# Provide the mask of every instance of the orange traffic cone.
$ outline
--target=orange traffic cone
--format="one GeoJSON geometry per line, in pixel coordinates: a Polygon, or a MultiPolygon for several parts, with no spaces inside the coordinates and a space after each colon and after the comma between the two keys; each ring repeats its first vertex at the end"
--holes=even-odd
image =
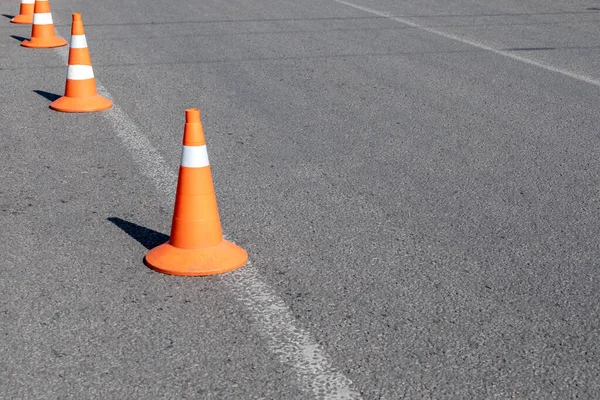
{"type": "Polygon", "coordinates": [[[186,122],[184,132],[182,157],[177,188],[170,240],[148,252],[145,258],[146,265],[155,270],[167,274],[190,276],[212,275],[231,271],[246,264],[248,257],[246,251],[240,247],[223,239],[217,204],[206,148],[203,130],[198,109],[187,109],[186,114],[186,122]]]}
{"type": "Polygon", "coordinates": [[[50,108],[57,111],[68,112],[88,112],[105,110],[112,106],[112,102],[104,97],[97,94],[97,90],[88,48],[81,16],[78,12],[72,15],[72,33],[69,53],[68,66],[65,95],[50,104],[50,108]]]}
{"type": "Polygon", "coordinates": [[[21,43],[21,46],[33,48],[48,48],[59,47],[67,45],[67,41],[62,38],[57,36],[55,32],[50,6],[48,0],[35,0],[33,20],[32,31],[30,40],[26,40],[21,43]]]}
{"type": "Polygon", "coordinates": [[[22,24],[32,24],[33,20],[34,8],[35,0],[21,0],[20,9],[19,15],[15,16],[14,18],[10,20],[11,23],[22,24]]]}

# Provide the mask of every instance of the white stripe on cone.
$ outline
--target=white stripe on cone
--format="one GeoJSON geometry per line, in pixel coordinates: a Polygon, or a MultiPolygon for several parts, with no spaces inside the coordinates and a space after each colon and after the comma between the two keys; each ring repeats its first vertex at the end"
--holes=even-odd
{"type": "Polygon", "coordinates": [[[68,65],[67,79],[76,80],[82,80],[91,79],[95,77],[93,71],[92,66],[84,65],[68,65]]]}
{"type": "Polygon", "coordinates": [[[52,16],[51,13],[35,13],[33,19],[33,24],[36,25],[48,25],[53,24],[52,16]]]}
{"type": "Polygon", "coordinates": [[[205,167],[209,165],[207,150],[205,145],[200,146],[183,146],[183,149],[181,162],[181,166],[185,167],[196,168],[200,168],[205,167]]]}
{"type": "Polygon", "coordinates": [[[86,48],[88,47],[85,35],[72,35],[71,38],[70,47],[73,48],[86,48]]]}
{"type": "Polygon", "coordinates": [[[35,0],[22,0],[21,3],[22,4],[35,4],[35,0]]]}

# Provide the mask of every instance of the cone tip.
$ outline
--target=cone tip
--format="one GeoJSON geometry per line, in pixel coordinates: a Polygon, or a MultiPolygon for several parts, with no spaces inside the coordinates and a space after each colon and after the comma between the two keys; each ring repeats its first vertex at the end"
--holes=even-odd
{"type": "Polygon", "coordinates": [[[79,13],[73,13],[72,16],[72,20],[73,22],[78,21],[82,21],[81,14],[79,13]]]}
{"type": "Polygon", "coordinates": [[[200,123],[200,110],[197,108],[190,108],[185,110],[186,118],[186,123],[200,123]]]}

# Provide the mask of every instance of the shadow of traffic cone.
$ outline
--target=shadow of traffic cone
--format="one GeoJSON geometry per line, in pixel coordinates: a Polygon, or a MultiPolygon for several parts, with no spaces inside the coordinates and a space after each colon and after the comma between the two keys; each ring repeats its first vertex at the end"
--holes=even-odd
{"type": "Polygon", "coordinates": [[[97,90],[90,57],[81,16],[78,12],[72,15],[71,41],[69,53],[67,77],[66,82],[65,95],[50,104],[50,108],[57,111],[66,112],[89,112],[105,110],[112,106],[112,102],[104,97],[97,94],[97,90]]]}
{"type": "Polygon", "coordinates": [[[190,276],[212,275],[232,271],[246,264],[248,257],[245,250],[223,238],[211,173],[206,148],[203,130],[200,120],[200,110],[189,108],[186,112],[186,122],[184,132],[182,157],[180,169],[170,238],[168,243],[163,244],[149,251],[145,258],[145,263],[154,270],[168,274],[190,276]]]}
{"type": "Polygon", "coordinates": [[[32,31],[30,40],[26,40],[21,43],[21,46],[32,48],[46,48],[61,47],[67,45],[67,41],[56,35],[53,22],[50,6],[48,0],[35,0],[33,20],[32,31]]]}
{"type": "Polygon", "coordinates": [[[32,24],[33,20],[34,8],[35,0],[21,0],[20,9],[19,15],[16,16],[10,20],[11,23],[22,24],[32,24]]]}

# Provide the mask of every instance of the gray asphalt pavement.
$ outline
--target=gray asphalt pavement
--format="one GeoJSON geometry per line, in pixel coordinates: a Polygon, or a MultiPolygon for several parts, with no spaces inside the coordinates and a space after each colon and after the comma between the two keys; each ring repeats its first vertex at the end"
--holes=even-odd
{"type": "Polygon", "coordinates": [[[69,39],[71,13],[81,11],[98,85],[116,104],[112,111],[75,115],[51,111],[47,105],[64,91],[67,49],[25,49],[18,44],[30,35],[30,27],[10,24],[20,1],[0,0],[0,366],[0,399],[290,399],[333,398],[396,399],[541,399],[600,398],[600,135],[600,46],[600,1],[533,0],[428,1],[354,0],[178,0],[50,0],[57,32],[69,39]],[[223,228],[227,238],[248,250],[250,265],[237,272],[210,278],[173,277],[151,271],[141,262],[148,249],[167,240],[170,227],[185,108],[200,107],[223,228]]]}

